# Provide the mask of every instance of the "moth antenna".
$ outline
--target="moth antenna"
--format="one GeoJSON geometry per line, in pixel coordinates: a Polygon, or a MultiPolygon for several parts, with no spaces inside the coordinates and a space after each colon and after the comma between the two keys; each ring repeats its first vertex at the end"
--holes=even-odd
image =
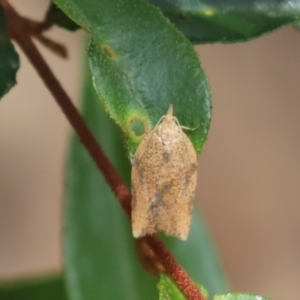
{"type": "Polygon", "coordinates": [[[189,130],[193,131],[198,129],[198,127],[199,129],[201,125],[198,126],[194,128],[192,128],[180,125],[181,128],[185,130],[189,130]]]}

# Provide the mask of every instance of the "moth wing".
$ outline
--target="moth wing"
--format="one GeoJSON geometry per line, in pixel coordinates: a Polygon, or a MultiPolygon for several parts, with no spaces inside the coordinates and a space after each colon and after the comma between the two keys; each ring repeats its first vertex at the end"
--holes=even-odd
{"type": "Polygon", "coordinates": [[[192,206],[195,195],[197,176],[197,158],[195,150],[189,138],[182,132],[181,136],[169,151],[165,151],[162,155],[162,160],[165,164],[161,167],[160,178],[156,185],[157,197],[160,201],[159,205],[157,205],[156,212],[153,208],[152,211],[156,216],[156,223],[157,229],[165,232],[166,234],[186,240],[189,232],[191,222],[192,206]]]}
{"type": "Polygon", "coordinates": [[[192,203],[194,198],[196,182],[197,157],[193,146],[187,136],[182,132],[176,143],[170,147],[163,145],[154,132],[150,132],[145,137],[139,146],[135,154],[132,170],[132,219],[133,235],[136,237],[154,233],[160,229],[169,235],[176,236],[182,239],[186,239],[190,228],[192,203]]]}
{"type": "Polygon", "coordinates": [[[133,234],[135,238],[148,234],[152,234],[156,232],[156,226],[151,211],[151,204],[155,196],[156,187],[155,184],[158,179],[158,172],[161,166],[161,164],[157,158],[157,153],[161,152],[163,147],[154,131],[150,131],[145,136],[138,147],[133,160],[131,179],[132,187],[132,214],[131,212],[133,234]]]}

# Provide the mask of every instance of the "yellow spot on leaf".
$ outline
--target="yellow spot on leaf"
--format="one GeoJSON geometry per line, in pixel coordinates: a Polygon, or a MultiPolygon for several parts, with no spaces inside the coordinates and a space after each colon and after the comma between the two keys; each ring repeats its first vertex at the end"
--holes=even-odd
{"type": "Polygon", "coordinates": [[[112,48],[108,45],[103,45],[102,48],[107,55],[110,59],[113,59],[117,56],[116,55],[112,48]]]}

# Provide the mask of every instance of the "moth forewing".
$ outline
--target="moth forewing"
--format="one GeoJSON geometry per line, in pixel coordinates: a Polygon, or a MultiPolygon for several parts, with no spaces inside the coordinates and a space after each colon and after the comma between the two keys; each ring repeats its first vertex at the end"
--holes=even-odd
{"type": "Polygon", "coordinates": [[[159,231],[163,231],[167,234],[183,239],[187,238],[191,223],[192,205],[194,199],[196,184],[196,179],[197,159],[195,150],[191,142],[184,132],[176,117],[173,116],[173,108],[171,104],[166,115],[163,116],[153,130],[146,134],[138,147],[133,159],[132,172],[132,224],[133,234],[136,238],[159,231]]]}

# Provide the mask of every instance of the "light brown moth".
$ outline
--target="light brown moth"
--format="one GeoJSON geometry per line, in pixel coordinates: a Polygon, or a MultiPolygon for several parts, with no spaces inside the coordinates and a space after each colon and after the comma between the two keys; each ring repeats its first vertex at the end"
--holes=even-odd
{"type": "Polygon", "coordinates": [[[197,158],[195,150],[190,140],[182,130],[188,128],[180,125],[177,119],[173,114],[173,106],[170,104],[167,114],[162,117],[153,130],[145,134],[135,153],[133,160],[131,180],[132,180],[132,214],[131,212],[133,236],[136,238],[149,234],[153,234],[157,231],[162,231],[168,235],[174,236],[183,240],[187,239],[190,227],[193,203],[195,192],[197,176],[197,158]]]}

